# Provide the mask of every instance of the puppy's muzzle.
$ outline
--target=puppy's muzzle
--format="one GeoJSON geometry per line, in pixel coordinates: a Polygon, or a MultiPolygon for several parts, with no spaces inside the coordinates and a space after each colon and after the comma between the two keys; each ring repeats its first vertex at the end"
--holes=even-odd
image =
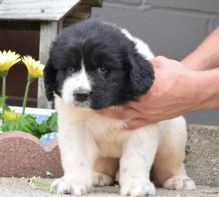
{"type": "Polygon", "coordinates": [[[87,91],[84,90],[82,91],[77,91],[73,93],[75,94],[73,94],[76,101],[79,102],[84,102],[88,101],[90,96],[92,93],[92,91],[86,90],[87,91]]]}

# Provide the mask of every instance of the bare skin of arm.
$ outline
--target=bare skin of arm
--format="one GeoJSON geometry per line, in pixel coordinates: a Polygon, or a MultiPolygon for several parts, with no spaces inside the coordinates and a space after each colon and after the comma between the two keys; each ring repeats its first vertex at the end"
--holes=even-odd
{"type": "Polygon", "coordinates": [[[219,67],[219,27],[214,31],[198,46],[196,50],[195,50],[185,58],[182,62],[183,64],[189,68],[196,70],[206,70],[214,68],[219,67]]]}
{"type": "Polygon", "coordinates": [[[117,119],[127,120],[127,129],[132,130],[144,126],[144,125],[154,123],[159,121],[176,117],[186,112],[219,107],[219,44],[219,27],[193,52],[182,61],[181,63],[164,57],[157,57],[151,60],[153,66],[155,71],[155,80],[153,86],[147,94],[139,98],[138,102],[131,102],[120,110],[118,111],[106,109],[99,112],[103,114],[117,119]]]}

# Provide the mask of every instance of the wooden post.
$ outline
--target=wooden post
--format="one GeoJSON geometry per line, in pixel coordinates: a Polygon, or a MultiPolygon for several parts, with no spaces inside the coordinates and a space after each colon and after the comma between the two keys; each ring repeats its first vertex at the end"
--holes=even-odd
{"type": "MultiPolygon", "coordinates": [[[[39,57],[40,61],[42,64],[46,64],[47,63],[50,47],[52,43],[52,42],[56,37],[58,33],[62,30],[62,20],[58,21],[60,22],[41,22],[40,29],[40,38],[39,57]]],[[[43,79],[42,78],[38,80],[38,104],[37,104],[39,108],[52,108],[52,103],[48,102],[45,93],[45,91],[43,79]]]]}

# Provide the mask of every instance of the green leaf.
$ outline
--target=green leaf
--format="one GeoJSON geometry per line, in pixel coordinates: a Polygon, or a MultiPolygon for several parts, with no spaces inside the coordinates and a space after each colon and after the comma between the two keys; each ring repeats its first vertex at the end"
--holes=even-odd
{"type": "MultiPolygon", "coordinates": [[[[2,109],[4,98],[3,100],[2,96],[0,96],[0,106],[2,109]]],[[[11,110],[7,104],[5,102],[5,110],[10,111],[11,111],[11,110]]],[[[7,101],[7,96],[6,99],[7,101]]]]}
{"type": "Polygon", "coordinates": [[[57,113],[55,112],[51,114],[51,115],[47,120],[40,124],[40,128],[41,128],[40,130],[42,135],[48,133],[54,132],[58,130],[57,127],[57,113]]]}
{"type": "Polygon", "coordinates": [[[48,193],[52,193],[51,189],[49,188],[51,188],[51,184],[45,179],[43,179],[39,177],[32,177],[29,182],[29,184],[33,189],[37,189],[48,193]]]}
{"type": "Polygon", "coordinates": [[[6,121],[3,122],[1,127],[2,131],[6,132],[9,131],[23,131],[31,134],[39,138],[40,138],[41,134],[40,127],[38,123],[36,122],[36,118],[30,115],[21,115],[18,119],[14,120],[10,120],[6,121]]]}

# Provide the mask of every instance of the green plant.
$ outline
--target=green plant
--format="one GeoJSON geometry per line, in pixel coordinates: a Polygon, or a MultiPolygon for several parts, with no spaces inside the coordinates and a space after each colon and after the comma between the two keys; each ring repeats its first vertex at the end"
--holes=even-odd
{"type": "Polygon", "coordinates": [[[43,73],[44,66],[40,62],[35,60],[30,56],[25,56],[20,59],[20,55],[10,51],[0,51],[0,76],[2,79],[2,94],[0,98],[0,108],[2,109],[0,113],[1,131],[5,132],[10,131],[22,131],[30,133],[39,138],[44,134],[52,132],[57,131],[57,114],[53,113],[47,120],[42,123],[38,123],[33,115],[25,114],[25,112],[28,96],[29,88],[32,82],[37,78],[42,77],[43,73]],[[6,93],[6,79],[10,68],[20,61],[23,61],[27,68],[28,72],[27,80],[24,97],[23,98],[22,113],[18,113],[11,110],[9,106],[6,103],[7,98],[6,93]]]}
{"type": "Polygon", "coordinates": [[[45,192],[53,194],[51,193],[53,193],[51,189],[51,185],[49,181],[48,183],[48,180],[40,178],[41,177],[34,177],[36,176],[32,177],[29,181],[30,188],[31,186],[33,189],[37,189],[45,192]]]}

